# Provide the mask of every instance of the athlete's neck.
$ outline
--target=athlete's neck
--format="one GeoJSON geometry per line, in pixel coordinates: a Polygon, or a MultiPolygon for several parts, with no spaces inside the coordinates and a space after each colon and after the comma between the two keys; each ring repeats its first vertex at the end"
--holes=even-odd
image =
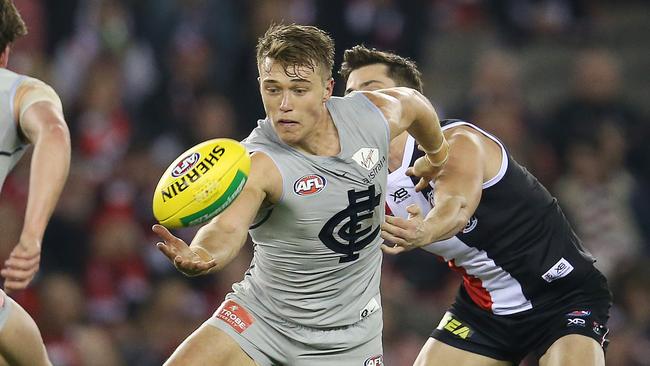
{"type": "Polygon", "coordinates": [[[297,149],[308,154],[320,156],[334,156],[340,153],[341,149],[341,145],[337,128],[329,111],[325,106],[324,111],[320,120],[316,124],[313,129],[306,138],[304,143],[299,146],[296,146],[297,149]]]}

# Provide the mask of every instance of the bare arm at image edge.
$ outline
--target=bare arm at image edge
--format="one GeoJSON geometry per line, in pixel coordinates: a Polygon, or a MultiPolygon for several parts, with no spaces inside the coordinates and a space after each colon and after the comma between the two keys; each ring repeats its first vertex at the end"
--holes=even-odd
{"type": "Polygon", "coordinates": [[[19,86],[14,101],[15,118],[20,132],[28,142],[34,145],[30,169],[30,176],[28,196],[23,228],[18,242],[6,262],[1,274],[5,279],[5,290],[9,292],[26,288],[38,270],[40,261],[41,242],[48,222],[54,210],[68,175],[70,162],[70,138],[68,128],[65,122],[60,99],[51,87],[35,79],[28,79],[19,86]]]}

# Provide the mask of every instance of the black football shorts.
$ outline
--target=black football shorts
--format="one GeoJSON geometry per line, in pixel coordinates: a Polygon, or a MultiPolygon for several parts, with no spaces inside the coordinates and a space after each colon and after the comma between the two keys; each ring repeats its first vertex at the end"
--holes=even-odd
{"type": "Polygon", "coordinates": [[[605,349],[608,341],[606,337],[608,332],[606,325],[611,304],[611,294],[607,289],[606,280],[599,274],[590,280],[591,284],[576,290],[574,294],[562,294],[562,299],[571,299],[558,304],[540,309],[536,308],[512,315],[495,315],[476,306],[462,287],[455,302],[445,315],[436,329],[431,333],[431,337],[451,346],[495,359],[509,361],[517,364],[528,354],[533,353],[539,360],[554,342],[565,335],[576,334],[587,336],[595,340],[605,349]]]}

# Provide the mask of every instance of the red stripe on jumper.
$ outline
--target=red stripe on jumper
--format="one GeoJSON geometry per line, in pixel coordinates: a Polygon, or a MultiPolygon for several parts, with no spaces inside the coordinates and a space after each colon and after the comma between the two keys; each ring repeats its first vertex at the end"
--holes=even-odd
{"type": "Polygon", "coordinates": [[[385,203],[385,214],[387,215],[394,216],[392,211],[387,203],[385,203]]]}
{"type": "Polygon", "coordinates": [[[453,259],[448,262],[449,267],[453,270],[462,275],[463,279],[463,284],[471,299],[482,309],[490,311],[493,304],[493,302],[489,292],[484,288],[480,279],[467,273],[465,269],[456,265],[453,259]]]}

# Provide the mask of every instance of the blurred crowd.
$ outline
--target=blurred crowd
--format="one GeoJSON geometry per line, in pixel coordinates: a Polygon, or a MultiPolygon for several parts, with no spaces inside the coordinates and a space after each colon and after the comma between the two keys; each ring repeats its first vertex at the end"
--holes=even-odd
{"type": "MultiPolygon", "coordinates": [[[[244,138],[264,114],[257,90],[254,43],[272,21],[319,25],[333,34],[339,57],[344,49],[358,43],[394,51],[416,60],[425,74],[425,90],[443,118],[465,118],[502,138],[516,159],[526,165],[557,198],[587,248],[598,258],[597,266],[608,276],[615,300],[610,321],[609,365],[650,365],[650,127],[648,105],[637,102],[650,94],[650,87],[629,70],[635,65],[650,66],[648,27],[640,28],[638,51],[622,55],[615,51],[619,40],[605,33],[629,25],[628,18],[650,10],[645,1],[529,0],[127,0],[15,0],[31,32],[15,45],[8,68],[44,79],[60,93],[72,135],[73,161],[69,180],[45,236],[41,271],[31,288],[14,296],[34,317],[43,335],[51,358],[56,366],[160,365],[176,346],[215,310],[232,284],[241,278],[251,259],[251,245],[221,273],[192,280],[181,276],[153,244],[151,203],[154,187],[166,166],[187,147],[214,137],[244,138]],[[445,82],[450,73],[443,62],[460,53],[475,56],[456,63],[456,80],[445,82]],[[543,69],[544,61],[556,52],[568,54],[558,69],[543,69]],[[534,56],[537,68],[531,66],[530,50],[544,50],[534,56]],[[482,39],[481,44],[458,42],[454,39],[482,39]]],[[[410,365],[455,295],[460,278],[423,250],[385,259],[382,285],[385,316],[384,347],[387,366],[410,365]]],[[[21,229],[30,162],[24,158],[5,184],[0,201],[0,258],[6,258],[21,229]]],[[[196,228],[177,232],[190,240],[196,228]]]]}

